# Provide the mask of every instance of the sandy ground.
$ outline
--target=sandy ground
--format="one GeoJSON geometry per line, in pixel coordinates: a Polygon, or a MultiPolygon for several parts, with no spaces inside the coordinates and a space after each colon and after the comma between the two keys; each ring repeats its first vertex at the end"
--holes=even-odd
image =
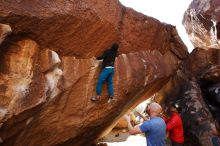
{"type": "Polygon", "coordinates": [[[103,142],[107,144],[109,146],[144,146],[148,145],[146,143],[146,138],[142,135],[130,135],[125,131],[127,130],[114,130],[105,137],[101,140],[101,144],[103,142]]]}

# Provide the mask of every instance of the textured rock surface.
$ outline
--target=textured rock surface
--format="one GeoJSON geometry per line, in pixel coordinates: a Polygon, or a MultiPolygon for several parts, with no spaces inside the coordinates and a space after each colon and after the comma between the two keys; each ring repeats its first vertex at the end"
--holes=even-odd
{"type": "MultiPolygon", "coordinates": [[[[219,108],[219,77],[219,64],[220,66],[219,57],[220,53],[218,49],[220,49],[219,41],[220,37],[220,0],[205,0],[201,1],[197,0],[194,0],[189,7],[184,16],[183,23],[186,29],[193,44],[196,48],[192,53],[184,64],[183,69],[186,75],[191,79],[195,81],[199,84],[200,88],[203,98],[199,98],[205,101],[210,112],[215,119],[220,125],[219,113],[220,109],[219,108]]],[[[209,146],[208,141],[211,136],[210,134],[209,139],[207,136],[205,144],[209,146]]],[[[195,137],[197,137],[198,141],[200,140],[199,135],[195,137]]]]}
{"type": "MultiPolygon", "coordinates": [[[[216,70],[215,68],[219,65],[220,61],[219,59],[220,55],[220,51],[218,49],[214,49],[214,48],[206,50],[201,48],[197,48],[193,50],[193,51],[185,62],[184,61],[183,67],[185,71],[185,72],[189,78],[196,77],[197,79],[204,78],[214,78],[216,70]],[[211,73],[208,73],[209,72],[211,73]]],[[[217,73],[216,75],[218,76],[217,73]]],[[[214,79],[209,79],[212,80],[214,79]]]]}
{"type": "Polygon", "coordinates": [[[0,44],[3,42],[7,35],[11,33],[11,27],[8,25],[4,24],[0,24],[0,44]]]}
{"type": "Polygon", "coordinates": [[[194,47],[198,47],[206,49],[209,48],[216,48],[220,49],[220,1],[218,0],[193,0],[193,1],[186,12],[184,18],[183,23],[190,38],[194,46],[194,47]]]}
{"type": "Polygon", "coordinates": [[[210,67],[202,74],[201,78],[204,80],[205,80],[215,83],[219,83],[220,81],[220,67],[217,63],[217,65],[214,65],[210,67]]]}
{"type": "Polygon", "coordinates": [[[182,118],[184,123],[185,137],[186,140],[185,143],[188,146],[196,146],[194,145],[202,146],[213,145],[212,140],[216,137],[212,134],[210,124],[216,120],[220,125],[219,114],[219,85],[219,70],[219,66],[218,55],[220,52],[220,50],[216,49],[211,49],[207,50],[199,48],[196,48],[182,64],[176,75],[172,77],[168,83],[158,92],[156,99],[157,101],[162,103],[167,106],[165,108],[173,102],[178,102],[183,107],[182,118]]]}
{"type": "Polygon", "coordinates": [[[192,42],[195,47],[197,47],[192,53],[184,64],[183,70],[190,79],[196,80],[199,84],[201,88],[202,95],[204,100],[208,106],[211,112],[213,117],[220,123],[220,119],[218,106],[218,92],[219,75],[220,53],[218,49],[220,49],[220,0],[205,0],[201,1],[197,0],[193,0],[191,4],[185,14],[184,17],[183,23],[192,42]]]}
{"type": "MultiPolygon", "coordinates": [[[[189,7],[184,16],[183,23],[189,36],[192,43],[196,47],[185,62],[183,63],[182,70],[187,77],[185,77],[193,81],[188,81],[187,84],[192,87],[186,95],[181,90],[179,93],[175,93],[177,97],[182,97],[184,104],[189,103],[194,104],[193,108],[185,109],[184,116],[186,118],[191,118],[192,124],[185,121],[185,125],[187,125],[186,132],[191,139],[186,140],[193,145],[200,145],[204,146],[208,145],[212,145],[211,140],[212,142],[214,136],[210,130],[210,124],[214,119],[217,120],[218,124],[220,123],[219,116],[218,100],[219,96],[218,91],[219,75],[220,53],[218,49],[220,49],[220,0],[193,0],[189,7]],[[194,111],[201,108],[204,109],[199,112],[194,111]],[[198,100],[195,103],[195,99],[198,100]]],[[[172,87],[170,89],[174,90],[172,87]]]]}
{"type": "MultiPolygon", "coordinates": [[[[164,101],[166,105],[168,105],[173,102],[171,101],[176,101],[180,103],[181,107],[183,107],[183,111],[181,114],[183,121],[184,125],[185,143],[188,146],[205,146],[212,145],[212,140],[214,136],[211,131],[210,123],[214,122],[214,119],[208,107],[204,101],[203,95],[199,85],[195,80],[193,81],[188,80],[186,76],[183,73],[179,72],[170,82],[171,86],[170,90],[165,90],[170,94],[164,96],[165,101],[164,101]]],[[[167,92],[162,92],[165,93],[167,92]]]]}
{"type": "Polygon", "coordinates": [[[1,126],[0,133],[1,145],[9,146],[11,145],[22,146],[26,145],[31,146],[66,145],[83,146],[88,145],[93,141],[105,133],[115,124],[122,114],[135,106],[141,101],[147,98],[160,89],[169,79],[175,72],[178,67],[181,60],[187,57],[188,53],[186,48],[179,37],[176,30],[173,26],[161,23],[157,20],[143,15],[132,10],[124,7],[116,0],[105,0],[101,1],[95,0],[88,1],[84,0],[78,1],[61,1],[57,0],[51,1],[44,0],[40,1],[35,1],[21,0],[19,1],[2,1],[0,7],[0,23],[7,24],[12,28],[12,34],[0,45],[0,57],[1,61],[0,74],[0,120],[1,126]],[[120,43],[120,54],[116,61],[115,68],[114,85],[115,95],[117,100],[112,104],[107,104],[107,95],[106,86],[104,86],[101,102],[97,104],[91,102],[90,97],[95,94],[95,86],[100,70],[100,62],[93,59],[93,57],[98,55],[114,41],[120,43]]]}
{"type": "Polygon", "coordinates": [[[204,91],[204,98],[206,102],[209,106],[211,113],[212,111],[213,116],[219,125],[220,123],[220,96],[219,92],[220,84],[218,83],[219,84],[215,84],[211,83],[213,84],[206,84],[206,86],[203,85],[202,88],[203,93],[204,91]]]}

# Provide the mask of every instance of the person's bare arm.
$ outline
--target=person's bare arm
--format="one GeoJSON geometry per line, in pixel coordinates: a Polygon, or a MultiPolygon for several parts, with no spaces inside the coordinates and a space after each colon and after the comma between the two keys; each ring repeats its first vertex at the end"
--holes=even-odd
{"type": "Polygon", "coordinates": [[[143,115],[137,111],[136,112],[144,121],[149,120],[149,118],[143,115]]]}
{"type": "Polygon", "coordinates": [[[138,126],[133,127],[133,125],[132,125],[130,120],[130,116],[126,115],[124,117],[128,124],[128,132],[133,135],[136,134],[142,133],[142,132],[138,126]]]}

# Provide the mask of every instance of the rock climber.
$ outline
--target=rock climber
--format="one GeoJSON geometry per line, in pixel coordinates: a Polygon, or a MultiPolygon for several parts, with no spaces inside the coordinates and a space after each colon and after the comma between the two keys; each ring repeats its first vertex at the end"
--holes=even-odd
{"type": "Polygon", "coordinates": [[[100,99],[101,94],[102,90],[102,86],[105,80],[108,84],[108,88],[109,98],[108,103],[111,103],[113,99],[114,95],[113,82],[114,69],[114,65],[115,59],[117,55],[119,46],[117,43],[113,43],[110,49],[105,50],[103,54],[99,57],[95,58],[98,60],[103,60],[102,66],[102,70],[99,76],[96,87],[96,96],[91,97],[91,101],[99,101],[100,99]]]}

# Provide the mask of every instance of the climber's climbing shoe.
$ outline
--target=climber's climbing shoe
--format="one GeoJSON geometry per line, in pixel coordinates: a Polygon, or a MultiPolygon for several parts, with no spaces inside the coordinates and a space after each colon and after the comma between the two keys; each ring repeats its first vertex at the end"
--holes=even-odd
{"type": "Polygon", "coordinates": [[[106,102],[108,103],[112,103],[113,101],[113,97],[109,97],[108,101],[106,102]]]}
{"type": "Polygon", "coordinates": [[[91,101],[92,101],[96,102],[100,100],[98,96],[93,96],[92,98],[91,96],[91,101]]]}

